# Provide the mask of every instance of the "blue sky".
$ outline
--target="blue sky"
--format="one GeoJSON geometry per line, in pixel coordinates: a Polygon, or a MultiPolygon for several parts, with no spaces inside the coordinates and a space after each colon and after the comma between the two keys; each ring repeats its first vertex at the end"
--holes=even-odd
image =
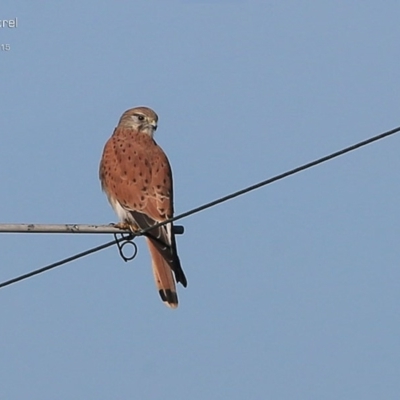
{"type": "MultiPolygon", "coordinates": [[[[180,257],[189,282],[187,290],[179,286],[180,308],[170,311],[158,300],[145,241],[138,239],[139,255],[126,265],[114,247],[0,290],[1,396],[6,399],[222,399],[397,399],[400,388],[398,376],[400,353],[400,298],[399,137],[395,136],[181,221],[187,231],[177,239],[180,257]]],[[[108,223],[117,220],[100,189],[97,168],[103,147],[123,111],[137,105],[151,106],[160,116],[156,139],[168,155],[174,172],[176,213],[182,212],[399,125],[399,2],[283,2],[239,1],[65,2],[2,0],[0,19],[18,18],[18,29],[0,29],[0,44],[10,44],[12,50],[0,52],[1,94],[0,132],[1,222],[26,223],[108,223]]],[[[0,235],[0,281],[6,280],[110,240],[108,236],[25,235],[0,235]]]]}

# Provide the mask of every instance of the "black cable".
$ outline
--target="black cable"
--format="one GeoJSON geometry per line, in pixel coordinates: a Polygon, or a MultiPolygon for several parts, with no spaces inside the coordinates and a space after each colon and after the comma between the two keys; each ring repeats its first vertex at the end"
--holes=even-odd
{"type": "Polygon", "coordinates": [[[53,269],[66,263],[70,262],[98,251],[102,250],[111,246],[124,239],[123,238],[114,240],[99,246],[93,248],[62,260],[41,268],[19,276],[4,282],[0,283],[0,288],[10,285],[17,282],[47,271],[53,269]]]}
{"type": "MultiPolygon", "coordinates": [[[[323,157],[263,181],[210,202],[169,219],[137,232],[132,233],[132,236],[142,235],[153,229],[189,216],[222,203],[277,181],[285,178],[342,155],[357,149],[394,134],[400,131],[400,127],[388,131],[380,134],[323,157]]],[[[80,253],[44,267],[4,282],[0,283],[0,288],[4,287],[17,282],[57,267],[69,262],[109,247],[125,239],[120,238],[80,253]]]]}
{"type": "Polygon", "coordinates": [[[178,216],[168,219],[153,226],[140,231],[141,235],[151,229],[153,229],[168,223],[176,221],[217,205],[267,185],[317,165],[337,157],[374,142],[394,134],[400,131],[400,126],[391,130],[375,136],[323,157],[273,177],[238,191],[215,200],[193,209],[178,215],[178,216]]]}

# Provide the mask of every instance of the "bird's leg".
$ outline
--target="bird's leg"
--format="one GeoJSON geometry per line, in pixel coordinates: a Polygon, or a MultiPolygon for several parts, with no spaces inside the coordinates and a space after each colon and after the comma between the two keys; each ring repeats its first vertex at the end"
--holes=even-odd
{"type": "Polygon", "coordinates": [[[132,222],[124,221],[125,222],[120,222],[114,225],[117,228],[126,231],[131,231],[132,233],[136,233],[140,231],[141,230],[137,224],[132,222]]]}

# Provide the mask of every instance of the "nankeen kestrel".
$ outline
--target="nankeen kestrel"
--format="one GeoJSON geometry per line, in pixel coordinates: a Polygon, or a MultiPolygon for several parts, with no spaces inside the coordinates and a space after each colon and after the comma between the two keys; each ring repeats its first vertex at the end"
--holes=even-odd
{"type": "MultiPolygon", "coordinates": [[[[106,143],[100,165],[100,177],[102,188],[121,222],[117,226],[121,228],[129,228],[134,231],[148,228],[173,216],[173,193],[171,168],[166,155],[153,138],[154,133],[157,127],[158,116],[154,111],[146,107],[138,107],[126,111],[121,117],[110,139],[106,143]]],[[[178,307],[178,299],[176,291],[175,280],[186,287],[187,282],[178,257],[176,243],[172,223],[147,231],[146,238],[150,252],[155,282],[162,300],[167,305],[174,308],[178,307]]]]}

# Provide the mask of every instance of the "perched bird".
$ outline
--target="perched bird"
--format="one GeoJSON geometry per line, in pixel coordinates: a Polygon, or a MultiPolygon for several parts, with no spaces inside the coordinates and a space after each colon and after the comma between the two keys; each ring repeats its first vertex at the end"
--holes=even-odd
{"type": "MultiPolygon", "coordinates": [[[[102,188],[106,194],[111,205],[121,221],[116,226],[120,228],[135,231],[148,228],[173,216],[173,187],[171,167],[166,155],[153,139],[154,133],[157,127],[158,117],[154,111],[146,107],[136,107],[123,113],[113,134],[105,146],[100,164],[99,172],[102,188]]],[[[150,252],[155,282],[162,300],[168,307],[177,308],[178,302],[175,281],[187,287],[187,281],[180,264],[172,223],[168,223],[160,227],[149,230],[146,234],[146,238],[150,252]]]]}

